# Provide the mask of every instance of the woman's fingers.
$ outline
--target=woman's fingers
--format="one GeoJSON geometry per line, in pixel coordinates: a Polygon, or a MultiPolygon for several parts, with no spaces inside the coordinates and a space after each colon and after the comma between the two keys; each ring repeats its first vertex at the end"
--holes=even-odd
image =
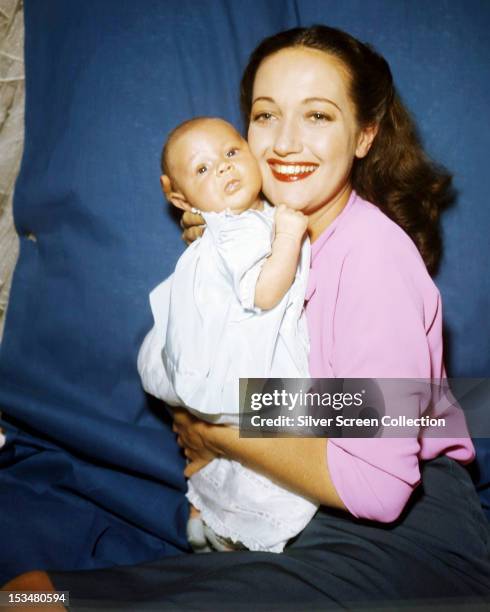
{"type": "Polygon", "coordinates": [[[188,411],[182,408],[173,408],[173,430],[177,431],[183,426],[187,426],[196,420],[188,411]]]}
{"type": "Polygon", "coordinates": [[[201,237],[204,231],[205,226],[194,226],[186,229],[182,234],[182,238],[187,245],[191,244],[193,242],[197,239],[201,237]]]}
{"type": "Polygon", "coordinates": [[[177,442],[182,449],[188,462],[185,472],[186,477],[190,477],[206,465],[217,457],[216,453],[207,448],[204,439],[204,434],[207,430],[211,426],[191,415],[187,410],[180,408],[173,409],[173,416],[174,420],[172,428],[177,435],[177,442]]]}
{"type": "Polygon", "coordinates": [[[185,477],[189,478],[200,470],[208,464],[210,460],[208,459],[203,459],[195,458],[193,461],[192,458],[187,465],[184,472],[185,477]]]}
{"type": "Polygon", "coordinates": [[[189,212],[185,211],[181,218],[180,224],[182,229],[185,230],[192,227],[197,226],[201,226],[205,224],[204,218],[199,214],[189,212]]]}
{"type": "Polygon", "coordinates": [[[198,427],[199,421],[185,410],[184,409],[176,408],[173,415],[174,420],[172,429],[177,435],[177,443],[183,448],[188,448],[197,449],[202,447],[202,442],[201,437],[197,434],[196,429],[198,427]]]}
{"type": "Polygon", "coordinates": [[[205,222],[203,218],[200,214],[191,213],[186,211],[182,216],[180,223],[183,230],[182,238],[186,243],[188,245],[198,238],[201,237],[205,228],[205,222]]]}

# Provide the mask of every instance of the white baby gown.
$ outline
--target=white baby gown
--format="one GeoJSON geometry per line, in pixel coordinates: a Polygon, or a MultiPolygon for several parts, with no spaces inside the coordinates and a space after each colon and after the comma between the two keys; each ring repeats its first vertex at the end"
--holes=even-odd
{"type": "MultiPolygon", "coordinates": [[[[207,228],[202,238],[193,242],[179,259],[174,273],[150,293],[150,302],[155,324],[145,339],[138,355],[138,368],[145,391],[174,406],[185,406],[195,415],[210,422],[237,426],[239,418],[239,378],[309,378],[307,328],[303,307],[309,268],[310,252],[309,240],[304,241],[294,283],[278,305],[270,310],[262,311],[254,306],[255,285],[265,260],[270,253],[274,230],[274,208],[264,202],[264,211],[248,210],[238,215],[229,212],[203,213],[207,228]]],[[[235,461],[222,458],[214,460],[189,479],[187,498],[201,513],[202,518],[218,535],[241,543],[251,550],[281,552],[288,540],[298,534],[312,518],[317,508],[312,502],[283,488],[235,461]]]]}

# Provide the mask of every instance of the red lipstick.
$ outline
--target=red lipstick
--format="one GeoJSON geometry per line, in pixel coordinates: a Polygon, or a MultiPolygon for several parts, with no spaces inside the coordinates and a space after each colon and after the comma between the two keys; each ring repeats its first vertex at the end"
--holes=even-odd
{"type": "Polygon", "coordinates": [[[274,177],[278,180],[284,182],[293,182],[305,179],[315,172],[319,165],[320,164],[300,161],[296,162],[286,162],[273,158],[266,160],[274,177]]]}

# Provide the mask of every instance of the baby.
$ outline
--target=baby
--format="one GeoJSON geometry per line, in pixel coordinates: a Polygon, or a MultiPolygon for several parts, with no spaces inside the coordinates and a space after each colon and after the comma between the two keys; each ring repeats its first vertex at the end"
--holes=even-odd
{"type": "MultiPolygon", "coordinates": [[[[155,322],[140,351],[138,366],[145,389],[171,405],[185,406],[198,417],[214,423],[238,425],[239,401],[238,378],[308,378],[308,341],[303,306],[309,263],[309,241],[304,239],[308,219],[301,213],[281,206],[276,209],[260,199],[261,179],[258,166],[245,141],[229,123],[217,118],[197,118],[182,124],[170,134],[163,151],[161,184],[167,199],[178,208],[201,213],[207,224],[202,238],[192,243],[178,261],[174,274],[152,292],[150,299],[155,322]],[[161,352],[162,368],[158,369],[156,354],[161,352]]],[[[318,508],[309,501],[284,489],[235,461],[218,458],[190,477],[187,496],[193,508],[188,526],[189,539],[195,550],[227,550],[244,547],[254,550],[281,552],[289,539],[301,532],[318,508]]]]}

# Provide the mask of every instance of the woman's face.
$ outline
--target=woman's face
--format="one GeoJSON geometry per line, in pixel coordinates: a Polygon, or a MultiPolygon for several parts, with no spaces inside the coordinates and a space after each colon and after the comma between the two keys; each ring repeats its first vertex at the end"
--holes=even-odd
{"type": "Polygon", "coordinates": [[[300,47],[283,49],[265,59],[257,71],[253,89],[251,118],[248,133],[249,146],[258,161],[263,180],[263,191],[268,200],[277,205],[284,204],[310,215],[342,199],[347,201],[350,191],[350,174],[354,158],[366,155],[372,140],[370,132],[359,130],[355,117],[355,110],[348,93],[348,76],[343,66],[338,60],[322,51],[300,47]]]}

